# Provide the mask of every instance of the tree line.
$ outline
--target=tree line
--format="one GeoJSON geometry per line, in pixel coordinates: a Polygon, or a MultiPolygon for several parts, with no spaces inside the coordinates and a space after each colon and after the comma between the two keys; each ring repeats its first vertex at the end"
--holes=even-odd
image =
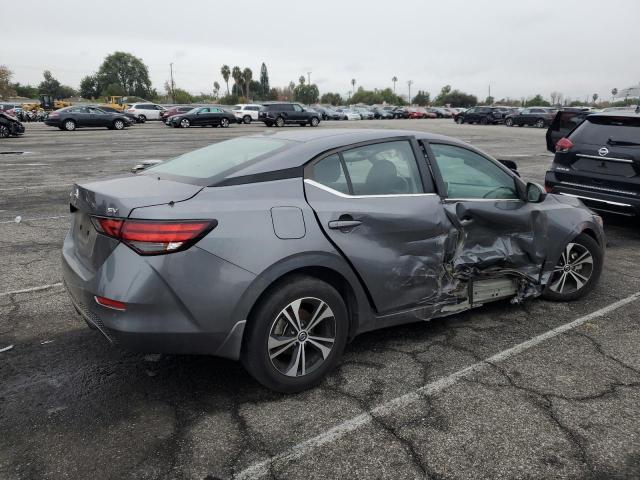
{"type": "MultiPolygon", "coordinates": [[[[78,89],[60,83],[49,70],[43,71],[43,80],[36,86],[11,82],[12,74],[8,67],[0,65],[0,99],[15,96],[35,98],[42,94],[51,95],[57,100],[79,95],[87,100],[110,96],[130,96],[166,103],[186,103],[217,102],[221,104],[233,104],[251,101],[259,102],[272,100],[300,102],[306,104],[320,103],[333,105],[356,104],[378,104],[407,105],[407,98],[396,93],[395,88],[398,79],[396,75],[391,78],[393,88],[367,90],[362,85],[356,89],[356,78],[351,79],[352,92],[345,98],[337,92],[326,92],[321,96],[317,85],[308,82],[304,75],[300,76],[297,83],[293,81],[283,87],[274,87],[270,85],[268,70],[266,64],[262,63],[258,78],[254,80],[254,72],[248,67],[222,65],[220,71],[224,84],[224,91],[218,81],[213,82],[213,89],[211,93],[192,94],[169,81],[165,82],[163,95],[152,87],[148,68],[141,59],[129,53],[118,51],[106,56],[97,71],[82,78],[78,89]]],[[[489,105],[495,104],[517,106],[569,106],[595,104],[599,98],[596,93],[586,100],[572,99],[554,91],[549,96],[549,101],[539,94],[519,99],[486,97],[483,103],[489,105]]],[[[438,105],[449,105],[453,107],[471,107],[480,103],[476,96],[445,85],[433,100],[428,91],[420,90],[410,100],[410,104],[419,106],[438,105]]],[[[614,87],[611,92],[611,102],[600,102],[600,104],[625,105],[626,101],[612,101],[618,92],[614,87]]]]}

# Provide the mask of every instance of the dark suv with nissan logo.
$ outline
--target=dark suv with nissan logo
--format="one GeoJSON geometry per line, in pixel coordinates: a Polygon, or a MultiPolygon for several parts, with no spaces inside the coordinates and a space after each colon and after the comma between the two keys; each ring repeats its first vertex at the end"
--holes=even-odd
{"type": "Polygon", "coordinates": [[[605,211],[631,216],[640,215],[640,114],[623,112],[591,114],[565,137],[556,142],[554,160],[545,178],[545,187],[548,192],[579,198],[588,206],[594,210],[605,211]]]}

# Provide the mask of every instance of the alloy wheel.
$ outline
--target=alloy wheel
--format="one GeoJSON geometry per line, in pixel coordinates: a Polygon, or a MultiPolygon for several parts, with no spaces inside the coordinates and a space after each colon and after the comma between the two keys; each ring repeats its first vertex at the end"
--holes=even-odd
{"type": "Polygon", "coordinates": [[[221,126],[224,128],[227,128],[229,125],[229,120],[226,118],[222,118],[221,122],[221,126]]]}
{"type": "Polygon", "coordinates": [[[124,128],[124,124],[121,120],[117,120],[114,122],[114,126],[116,130],[121,130],[124,128]]]}
{"type": "Polygon", "coordinates": [[[326,361],[332,351],[336,338],[336,320],[333,312],[327,303],[317,298],[307,297],[295,300],[285,307],[275,318],[270,329],[268,340],[268,352],[271,363],[276,370],[285,376],[298,377],[306,375],[314,371],[326,361]]]}
{"type": "Polygon", "coordinates": [[[536,127],[539,128],[543,128],[545,126],[544,121],[545,120],[539,119],[538,119],[535,124],[536,127]]]}
{"type": "Polygon", "coordinates": [[[5,138],[9,137],[10,133],[8,128],[4,125],[0,125],[0,138],[5,138]]]}
{"type": "Polygon", "coordinates": [[[191,125],[190,124],[189,120],[185,118],[180,121],[180,126],[183,128],[187,128],[191,125]]]}
{"type": "Polygon", "coordinates": [[[576,292],[584,287],[589,281],[593,272],[593,257],[589,250],[581,244],[572,242],[567,244],[565,250],[562,254],[557,266],[554,268],[552,276],[549,282],[549,288],[554,292],[561,294],[567,294],[576,292]]]}
{"type": "Polygon", "coordinates": [[[76,127],[75,122],[74,122],[70,120],[65,122],[64,127],[67,131],[71,131],[75,130],[76,127]]]}

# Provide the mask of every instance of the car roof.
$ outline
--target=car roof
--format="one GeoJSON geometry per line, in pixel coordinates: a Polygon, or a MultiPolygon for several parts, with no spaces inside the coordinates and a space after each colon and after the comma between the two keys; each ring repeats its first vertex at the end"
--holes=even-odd
{"type": "Polygon", "coordinates": [[[633,111],[610,111],[608,112],[601,112],[593,113],[587,116],[587,118],[602,117],[608,117],[631,118],[640,118],[640,114],[633,111]]]}
{"type": "Polygon", "coordinates": [[[363,142],[401,137],[414,137],[419,140],[434,141],[445,141],[476,150],[467,144],[454,138],[425,132],[405,130],[377,129],[353,129],[349,128],[335,129],[326,129],[288,129],[284,131],[270,131],[248,135],[249,138],[267,138],[281,140],[287,143],[286,147],[277,151],[259,162],[250,164],[230,175],[227,179],[300,167],[313,158],[327,151],[363,142]]]}

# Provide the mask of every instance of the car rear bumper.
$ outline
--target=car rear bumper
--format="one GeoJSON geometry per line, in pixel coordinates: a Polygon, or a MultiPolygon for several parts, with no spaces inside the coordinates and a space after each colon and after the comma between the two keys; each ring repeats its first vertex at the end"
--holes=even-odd
{"type": "Polygon", "coordinates": [[[582,185],[579,178],[568,180],[559,180],[553,171],[548,171],[545,176],[545,187],[552,193],[579,198],[585,205],[593,210],[612,213],[629,216],[636,216],[640,215],[640,192],[635,192],[610,189],[594,186],[582,185]]]}
{"type": "Polygon", "coordinates": [[[238,359],[245,319],[234,319],[234,313],[247,287],[254,279],[254,275],[196,247],[169,255],[142,257],[120,243],[97,270],[91,271],[76,255],[72,238],[68,235],[63,245],[62,264],[64,283],[74,306],[87,322],[95,326],[112,343],[134,351],[149,353],[206,354],[238,359]],[[103,297],[125,303],[126,311],[107,308],[97,303],[95,296],[103,297]],[[193,277],[189,282],[185,275],[193,277]]]}

